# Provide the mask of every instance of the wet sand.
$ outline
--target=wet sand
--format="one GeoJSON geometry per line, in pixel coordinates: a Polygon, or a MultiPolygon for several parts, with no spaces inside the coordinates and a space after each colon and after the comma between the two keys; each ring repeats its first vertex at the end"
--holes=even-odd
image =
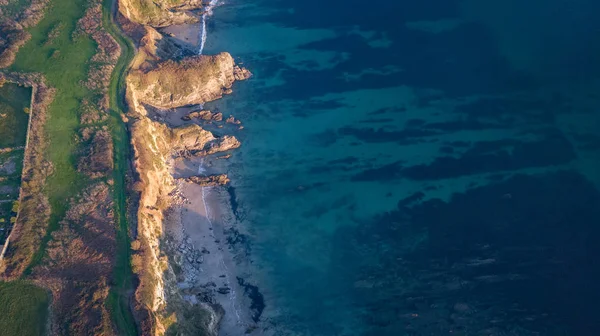
{"type": "Polygon", "coordinates": [[[171,37],[182,44],[193,49],[199,48],[200,44],[200,37],[201,23],[196,23],[192,24],[186,24],[169,26],[160,30],[164,34],[171,37]]]}
{"type": "MultiPolygon", "coordinates": [[[[246,332],[255,328],[250,308],[251,300],[244,293],[244,287],[238,283],[238,274],[233,254],[229,249],[225,232],[234,224],[234,218],[227,200],[228,195],[223,188],[202,187],[191,183],[181,182],[177,192],[182,198],[182,203],[175,211],[166,228],[168,234],[175,239],[175,245],[181,261],[182,275],[177,285],[186,294],[185,299],[193,303],[203,302],[221,305],[225,312],[221,322],[219,335],[227,336],[248,335],[258,335],[260,331],[246,332]]],[[[201,158],[189,160],[176,160],[174,170],[174,177],[183,177],[197,174],[201,158]]]]}

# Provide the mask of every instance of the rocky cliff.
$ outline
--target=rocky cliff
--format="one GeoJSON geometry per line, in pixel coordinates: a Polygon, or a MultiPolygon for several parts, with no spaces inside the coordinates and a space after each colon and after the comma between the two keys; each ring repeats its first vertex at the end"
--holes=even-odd
{"type": "Polygon", "coordinates": [[[169,60],[158,63],[156,67],[147,71],[139,69],[131,71],[127,80],[136,104],[143,103],[156,107],[165,109],[189,105],[202,104],[219,98],[228,93],[234,81],[248,78],[251,74],[246,70],[236,66],[230,54],[224,52],[217,55],[211,56],[199,55],[186,58],[180,61],[169,60]]]}
{"type": "MultiPolygon", "coordinates": [[[[246,70],[237,66],[229,53],[223,53],[212,56],[193,56],[180,59],[185,52],[172,40],[150,26],[157,27],[194,20],[199,13],[193,10],[201,6],[201,0],[119,0],[119,9],[129,20],[146,25],[136,29],[138,52],[132,61],[130,70],[126,80],[126,99],[129,106],[128,118],[134,157],[134,165],[138,177],[133,187],[138,194],[136,239],[132,243],[132,267],[139,280],[135,295],[135,314],[143,335],[163,335],[174,330],[187,334],[216,335],[223,309],[204,303],[192,304],[184,300],[177,286],[164,244],[163,222],[168,214],[172,213],[179,199],[176,182],[171,173],[171,162],[180,157],[208,155],[239,147],[239,141],[233,136],[217,136],[195,124],[174,128],[153,120],[148,115],[147,106],[164,109],[200,104],[217,99],[230,92],[234,81],[248,78],[251,74],[246,70]]],[[[226,176],[210,178],[202,183],[219,184],[227,182],[226,176]]]]}
{"type": "Polygon", "coordinates": [[[199,10],[203,7],[202,0],[121,0],[119,3],[119,9],[120,13],[133,22],[154,27],[163,27],[171,25],[197,22],[201,14],[199,10]]]}
{"type": "MultiPolygon", "coordinates": [[[[131,121],[131,131],[135,168],[140,177],[134,188],[140,192],[138,212],[137,238],[132,244],[133,251],[132,262],[133,271],[138,275],[140,282],[135,294],[136,298],[138,320],[141,321],[143,335],[163,335],[171,320],[166,309],[168,300],[164,274],[168,269],[168,259],[160,244],[163,234],[163,222],[165,213],[173,206],[173,194],[176,184],[170,170],[170,162],[175,158],[193,153],[214,153],[227,150],[239,146],[239,142],[233,136],[216,138],[213,134],[197,125],[191,125],[173,129],[165,125],[143,116],[131,121]]],[[[179,315],[181,311],[193,309],[185,302],[181,302],[173,314],[177,317],[178,323],[185,323],[185,319],[179,315]]],[[[208,310],[209,320],[208,324],[216,328],[219,319],[216,312],[208,310]]]]}

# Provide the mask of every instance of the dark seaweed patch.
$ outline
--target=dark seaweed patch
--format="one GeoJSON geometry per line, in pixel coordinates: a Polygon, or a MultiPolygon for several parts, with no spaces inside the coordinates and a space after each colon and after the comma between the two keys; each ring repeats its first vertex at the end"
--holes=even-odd
{"type": "Polygon", "coordinates": [[[362,128],[344,127],[339,130],[340,135],[352,136],[362,141],[371,143],[390,142],[396,142],[402,144],[408,144],[416,142],[418,138],[440,135],[440,132],[430,130],[416,129],[410,128],[399,131],[389,130],[382,128],[362,128]]]}
{"type": "Polygon", "coordinates": [[[401,161],[398,161],[378,168],[368,169],[361,172],[357,174],[352,177],[352,181],[388,181],[396,179],[401,177],[402,168],[401,161]]]}
{"type": "Polygon", "coordinates": [[[458,158],[445,156],[436,158],[432,163],[412,166],[404,168],[401,172],[394,175],[416,180],[431,180],[456,177],[480,173],[522,169],[527,168],[559,165],[569,163],[577,157],[572,144],[559,132],[551,132],[542,139],[532,141],[510,140],[490,141],[475,143],[472,149],[468,150],[458,158]]]}
{"type": "Polygon", "coordinates": [[[239,206],[236,195],[235,189],[234,187],[230,185],[226,189],[229,195],[229,199],[232,210],[237,220],[239,220],[238,211],[238,206],[239,206]]]}
{"type": "Polygon", "coordinates": [[[236,277],[239,285],[244,288],[244,293],[251,299],[251,303],[250,308],[253,311],[252,318],[254,322],[258,322],[266,306],[265,304],[263,295],[260,292],[257,286],[255,286],[247,282],[241,277],[236,277]]]}
{"type": "Polygon", "coordinates": [[[435,335],[452,330],[467,335],[479,334],[484,330],[494,330],[494,335],[596,335],[600,329],[600,321],[596,317],[596,307],[600,297],[600,263],[596,261],[600,248],[596,242],[600,237],[600,194],[593,184],[577,173],[568,171],[536,176],[519,175],[502,182],[481,186],[453,196],[448,202],[436,199],[420,202],[422,195],[418,193],[400,201],[396,210],[382,214],[360,225],[342,227],[337,231],[331,264],[346,263],[344,268],[336,268],[329,276],[353,288],[351,293],[368,331],[365,335],[402,335],[412,331],[419,335],[435,335]]]}

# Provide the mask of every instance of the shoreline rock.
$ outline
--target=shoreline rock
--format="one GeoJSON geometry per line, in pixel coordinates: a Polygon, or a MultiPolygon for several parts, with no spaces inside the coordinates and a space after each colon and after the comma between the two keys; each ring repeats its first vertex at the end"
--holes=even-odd
{"type": "Polygon", "coordinates": [[[214,121],[219,122],[223,120],[223,115],[221,112],[215,113],[212,112],[207,110],[201,110],[199,111],[194,111],[182,117],[181,119],[185,121],[190,121],[193,119],[198,119],[206,121],[214,121]]]}
{"type": "MultiPolygon", "coordinates": [[[[166,16],[160,13],[158,22],[153,17],[141,27],[131,24],[132,37],[139,39],[140,47],[132,62],[130,71],[126,78],[126,99],[129,106],[128,118],[134,157],[133,162],[137,177],[133,187],[137,192],[137,235],[132,243],[132,265],[139,282],[135,294],[135,309],[136,317],[144,335],[163,335],[176,318],[176,330],[184,334],[217,335],[224,308],[216,304],[186,299],[192,289],[179,287],[176,274],[177,260],[183,258],[198,268],[204,259],[194,257],[191,262],[180,250],[168,248],[165,243],[165,226],[186,200],[178,188],[183,179],[175,179],[172,174],[174,159],[205,156],[238,148],[241,144],[234,136],[228,135],[218,137],[196,124],[174,128],[150,118],[145,106],[168,109],[201,104],[221,98],[225,94],[231,93],[231,87],[235,81],[249,78],[251,73],[235,64],[232,56],[225,52],[214,56],[196,55],[181,58],[186,53],[181,47],[152,27],[168,25],[179,19],[181,13],[190,13],[191,7],[202,4],[200,0],[174,0],[179,6],[166,16]],[[209,316],[208,321],[202,316],[209,316]]],[[[182,118],[186,121],[197,119],[210,123],[223,121],[223,114],[200,109],[182,118]]],[[[190,177],[188,181],[199,185],[214,186],[223,185],[229,182],[226,174],[205,177],[190,177]]],[[[140,3],[151,0],[120,0],[119,9],[124,16],[137,23],[135,13],[127,12],[131,4],[140,3]]],[[[154,4],[160,4],[165,0],[159,0],[154,4]]]]}
{"type": "Polygon", "coordinates": [[[178,61],[169,60],[157,63],[155,68],[147,70],[132,70],[127,78],[128,85],[137,105],[144,103],[162,109],[167,109],[193,105],[198,105],[221,98],[224,94],[230,94],[232,85],[236,80],[248,78],[250,71],[238,69],[229,53],[224,52],[217,55],[211,56],[201,55],[188,57],[178,61]]]}
{"type": "Polygon", "coordinates": [[[220,175],[200,176],[193,176],[183,179],[187,182],[193,183],[205,187],[222,186],[228,184],[230,181],[226,174],[218,174],[220,175]]]}

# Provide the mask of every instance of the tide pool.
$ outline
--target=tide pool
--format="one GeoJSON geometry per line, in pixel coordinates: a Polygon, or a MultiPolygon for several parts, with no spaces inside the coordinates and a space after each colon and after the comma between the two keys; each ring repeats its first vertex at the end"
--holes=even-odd
{"type": "Polygon", "coordinates": [[[245,129],[234,131],[243,144],[227,163],[233,207],[246,235],[231,244],[250,263],[243,280],[257,287],[265,303],[258,326],[270,335],[598,335],[600,324],[594,309],[600,298],[599,231],[600,215],[600,110],[600,22],[595,17],[600,5],[592,0],[507,1],[493,0],[358,1],[272,0],[243,1],[225,0],[208,20],[204,54],[227,51],[255,74],[252,79],[235,85],[234,94],[205,106],[240,119],[245,129]]]}

